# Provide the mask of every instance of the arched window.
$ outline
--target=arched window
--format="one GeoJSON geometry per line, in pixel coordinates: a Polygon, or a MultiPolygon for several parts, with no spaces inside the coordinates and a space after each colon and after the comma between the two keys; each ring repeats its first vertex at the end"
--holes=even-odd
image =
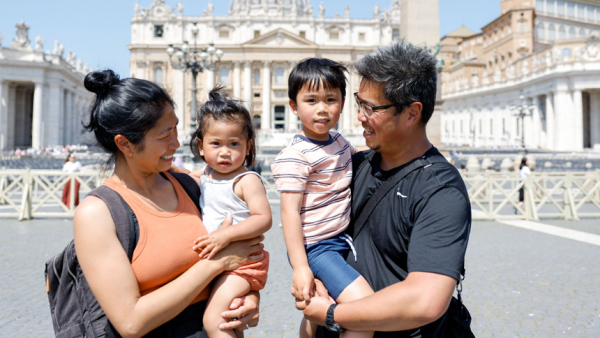
{"type": "Polygon", "coordinates": [[[569,33],[568,37],[569,39],[573,39],[577,37],[576,35],[576,31],[574,27],[572,27],[569,29],[569,33]]]}
{"type": "Polygon", "coordinates": [[[278,84],[284,84],[284,69],[280,67],[279,66],[276,70],[275,75],[275,83],[278,84]]]}
{"type": "Polygon", "coordinates": [[[219,82],[225,85],[229,82],[229,69],[227,68],[222,68],[220,71],[219,76],[219,82]]]}
{"type": "Polygon", "coordinates": [[[160,67],[156,67],[154,71],[154,82],[157,84],[162,85],[163,83],[163,69],[160,67]]]}
{"type": "Polygon", "coordinates": [[[260,85],[260,79],[261,75],[259,70],[255,70],[254,72],[253,79],[254,84],[258,85],[259,83],[260,85]]]}
{"type": "Polygon", "coordinates": [[[556,41],[556,29],[554,25],[555,24],[550,24],[548,28],[548,40],[554,41],[555,39],[556,41]]]}
{"type": "Polygon", "coordinates": [[[566,30],[564,26],[562,24],[559,28],[559,40],[565,40],[566,38],[566,30]]]}
{"type": "Polygon", "coordinates": [[[536,29],[537,39],[540,40],[545,40],[546,37],[545,32],[545,28],[543,23],[541,22],[539,22],[536,29]]]}
{"type": "Polygon", "coordinates": [[[581,28],[579,32],[579,37],[581,38],[585,38],[586,36],[586,32],[584,28],[581,28]]]}

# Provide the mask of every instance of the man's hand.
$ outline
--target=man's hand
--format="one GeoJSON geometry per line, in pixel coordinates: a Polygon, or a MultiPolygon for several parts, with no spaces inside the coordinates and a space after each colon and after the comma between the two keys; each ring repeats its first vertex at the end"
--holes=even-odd
{"type": "Polygon", "coordinates": [[[230,242],[230,240],[226,234],[222,229],[218,229],[209,234],[200,237],[194,241],[193,250],[202,250],[199,256],[203,258],[211,259],[213,257],[221,250],[227,246],[230,242]]]}
{"type": "Polygon", "coordinates": [[[327,311],[330,305],[336,302],[329,296],[327,291],[323,284],[320,280],[315,280],[316,295],[307,301],[301,302],[296,301],[296,306],[299,310],[303,310],[306,319],[310,320],[312,322],[325,327],[325,322],[327,311]]]}
{"type": "Polygon", "coordinates": [[[231,310],[223,312],[222,316],[227,322],[220,325],[219,328],[222,330],[228,330],[233,329],[244,330],[247,324],[250,327],[257,327],[259,320],[259,308],[260,294],[257,292],[251,292],[246,295],[239,298],[234,298],[230,306],[231,310]]]}
{"type": "Polygon", "coordinates": [[[293,283],[291,291],[292,295],[298,300],[303,301],[309,300],[314,294],[314,276],[309,266],[301,266],[294,269],[293,278],[293,283]]]}

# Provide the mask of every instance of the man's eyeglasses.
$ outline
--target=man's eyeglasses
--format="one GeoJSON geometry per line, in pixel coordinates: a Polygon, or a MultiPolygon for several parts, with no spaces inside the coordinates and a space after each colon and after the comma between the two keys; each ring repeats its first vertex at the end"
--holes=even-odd
{"type": "Polygon", "coordinates": [[[356,107],[357,107],[358,111],[363,111],[363,112],[367,118],[371,118],[373,117],[375,112],[379,110],[384,110],[392,107],[396,107],[399,114],[403,109],[404,107],[409,105],[401,104],[395,104],[380,106],[371,106],[367,104],[362,102],[358,97],[358,92],[355,92],[354,95],[356,107]]]}

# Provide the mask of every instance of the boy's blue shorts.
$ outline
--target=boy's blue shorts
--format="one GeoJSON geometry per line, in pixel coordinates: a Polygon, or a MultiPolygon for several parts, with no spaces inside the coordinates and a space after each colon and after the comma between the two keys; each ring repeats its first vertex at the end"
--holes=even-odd
{"type": "Polygon", "coordinates": [[[345,288],[358,278],[361,275],[345,261],[350,249],[350,245],[346,240],[346,235],[342,233],[330,238],[305,246],[307,256],[309,265],[315,277],[323,282],[331,297],[336,300],[345,288]]]}

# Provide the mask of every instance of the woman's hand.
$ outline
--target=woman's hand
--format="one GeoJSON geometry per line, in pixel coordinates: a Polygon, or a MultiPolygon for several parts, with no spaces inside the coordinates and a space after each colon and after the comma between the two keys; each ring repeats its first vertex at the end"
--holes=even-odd
{"type": "Polygon", "coordinates": [[[233,300],[230,306],[230,311],[223,312],[222,316],[227,322],[220,325],[220,330],[227,330],[234,329],[243,330],[249,327],[257,327],[259,320],[259,308],[260,294],[257,292],[251,292],[244,296],[233,300]]]}

